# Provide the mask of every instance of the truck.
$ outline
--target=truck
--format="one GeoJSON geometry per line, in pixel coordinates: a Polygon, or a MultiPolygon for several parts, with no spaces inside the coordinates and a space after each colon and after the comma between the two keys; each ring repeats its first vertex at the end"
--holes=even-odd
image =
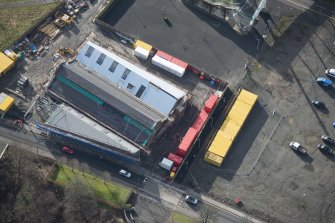
{"type": "Polygon", "coordinates": [[[293,150],[305,155],[306,153],[307,155],[307,153],[306,149],[301,146],[300,143],[296,142],[290,142],[290,144],[289,144],[291,148],[292,150],[293,148],[293,150]]]}

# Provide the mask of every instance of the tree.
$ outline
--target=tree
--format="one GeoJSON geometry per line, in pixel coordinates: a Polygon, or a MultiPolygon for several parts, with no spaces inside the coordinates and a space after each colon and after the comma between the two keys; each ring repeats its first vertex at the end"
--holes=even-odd
{"type": "Polygon", "coordinates": [[[91,222],[97,211],[97,202],[94,193],[90,187],[78,177],[76,177],[65,186],[64,194],[65,198],[65,210],[64,208],[65,219],[69,222],[91,222]]]}
{"type": "Polygon", "coordinates": [[[209,207],[205,207],[200,211],[201,223],[211,223],[215,222],[215,218],[214,213],[209,207]]]}

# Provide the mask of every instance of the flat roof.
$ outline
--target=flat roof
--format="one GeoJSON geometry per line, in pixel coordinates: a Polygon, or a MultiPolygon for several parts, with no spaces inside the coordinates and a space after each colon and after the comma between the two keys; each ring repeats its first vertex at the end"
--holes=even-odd
{"type": "Polygon", "coordinates": [[[8,70],[8,67],[9,69],[12,65],[13,67],[14,62],[8,57],[4,54],[5,53],[0,52],[0,73],[2,73],[8,70]]]}
{"type": "Polygon", "coordinates": [[[74,133],[81,136],[118,148],[127,152],[134,153],[138,152],[140,149],[123,138],[104,127],[83,114],[72,108],[63,104],[58,106],[45,123],[71,133],[74,133]]]}
{"type": "Polygon", "coordinates": [[[143,69],[136,66],[113,53],[91,42],[86,42],[77,56],[77,60],[81,63],[117,86],[137,98],[157,111],[167,116],[172,112],[177,102],[186,95],[186,92],[165,80],[161,79],[143,69]]]}
{"type": "Polygon", "coordinates": [[[107,81],[102,77],[96,74],[85,69],[78,63],[75,62],[71,64],[62,64],[56,72],[56,76],[61,75],[67,78],[75,83],[84,89],[90,92],[102,100],[114,107],[118,110],[147,127],[153,129],[156,124],[157,123],[166,119],[164,115],[158,112],[135,97],[124,91],[113,84],[107,81]]]}

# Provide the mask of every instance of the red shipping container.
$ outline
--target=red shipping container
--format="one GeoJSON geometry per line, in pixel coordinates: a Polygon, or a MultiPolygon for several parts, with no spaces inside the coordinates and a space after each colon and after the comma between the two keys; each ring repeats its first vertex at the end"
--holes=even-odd
{"type": "Polygon", "coordinates": [[[197,130],[191,127],[192,128],[189,128],[187,132],[183,138],[183,139],[179,145],[177,152],[177,156],[178,155],[182,157],[184,157],[188,154],[187,153],[190,148],[190,147],[194,141],[197,135],[197,130]]]}
{"type": "Polygon", "coordinates": [[[187,68],[188,64],[176,58],[172,58],[171,62],[185,69],[187,68]]]}
{"type": "Polygon", "coordinates": [[[205,110],[208,114],[209,113],[212,111],[218,100],[218,96],[217,96],[213,94],[207,99],[207,101],[205,103],[205,110]]]}
{"type": "Polygon", "coordinates": [[[206,109],[202,109],[199,115],[194,123],[192,127],[193,128],[197,131],[198,134],[206,121],[208,117],[208,113],[204,110],[206,109]]]}
{"type": "MultiPolygon", "coordinates": [[[[175,167],[176,165],[176,167],[180,166],[183,160],[183,158],[173,153],[169,153],[168,158],[168,159],[173,161],[175,167]]],[[[176,171],[171,170],[174,172],[176,171]]]]}
{"type": "Polygon", "coordinates": [[[166,60],[170,61],[174,58],[172,56],[162,51],[158,50],[156,54],[154,54],[166,60]]]}

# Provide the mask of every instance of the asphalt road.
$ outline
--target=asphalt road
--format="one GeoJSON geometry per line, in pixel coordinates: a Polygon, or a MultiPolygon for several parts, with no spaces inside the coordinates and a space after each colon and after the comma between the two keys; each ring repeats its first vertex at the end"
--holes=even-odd
{"type": "Polygon", "coordinates": [[[204,208],[208,208],[212,210],[212,214],[218,222],[237,223],[242,221],[242,219],[234,215],[219,208],[200,201],[198,205],[194,206],[186,203],[183,198],[186,195],[181,190],[165,185],[156,179],[150,178],[144,183],[145,176],[136,173],[132,171],[132,177],[127,179],[117,173],[121,168],[128,169],[117,164],[77,151],[75,155],[71,156],[60,151],[61,145],[48,141],[29,131],[23,129],[19,130],[14,127],[6,126],[2,123],[0,130],[0,136],[6,139],[7,143],[11,142],[12,145],[23,146],[27,149],[33,152],[45,153],[45,155],[52,156],[59,162],[79,169],[93,173],[101,177],[124,185],[137,191],[140,195],[135,203],[135,210],[137,213],[138,222],[157,222],[158,219],[167,219],[175,210],[195,218],[199,217],[199,212],[204,208]],[[152,213],[157,213],[157,216],[152,216],[152,213]],[[149,215],[152,220],[148,219],[149,215]],[[149,204],[151,204],[149,209],[149,204]]]}

